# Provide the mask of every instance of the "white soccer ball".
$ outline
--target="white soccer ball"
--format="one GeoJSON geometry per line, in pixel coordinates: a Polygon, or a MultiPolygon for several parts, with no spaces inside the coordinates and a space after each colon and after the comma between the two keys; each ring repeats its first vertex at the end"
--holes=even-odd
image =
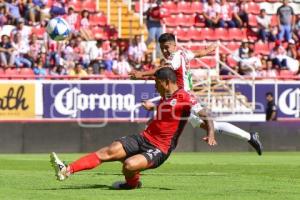
{"type": "Polygon", "coordinates": [[[64,40],[69,37],[71,30],[69,25],[64,19],[60,17],[56,17],[56,18],[51,19],[48,23],[46,30],[51,39],[55,40],[56,41],[60,41],[64,40]]]}

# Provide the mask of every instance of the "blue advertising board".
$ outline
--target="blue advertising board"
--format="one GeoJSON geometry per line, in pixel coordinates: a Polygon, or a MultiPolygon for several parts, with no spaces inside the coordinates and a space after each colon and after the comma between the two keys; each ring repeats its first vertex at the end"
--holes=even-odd
{"type": "MultiPolygon", "coordinates": [[[[264,113],[267,104],[266,97],[266,93],[269,92],[273,93],[274,97],[274,101],[277,106],[277,113],[279,118],[300,118],[300,81],[295,81],[286,83],[282,82],[278,83],[255,83],[255,98],[256,108],[255,113],[264,113]]],[[[250,102],[252,98],[252,90],[250,86],[244,83],[236,83],[235,86],[235,90],[241,93],[247,97],[250,102]]]]}
{"type": "MultiPolygon", "coordinates": [[[[52,82],[43,84],[43,102],[44,112],[43,117],[48,118],[111,118],[115,119],[130,118],[132,111],[136,104],[140,103],[142,100],[151,99],[159,95],[155,92],[154,81],[147,82],[143,81],[132,82],[132,81],[107,82],[95,81],[91,83],[78,82],[80,83],[72,82],[69,84],[52,82]]],[[[149,117],[153,114],[140,107],[135,112],[135,118],[144,118],[149,117]]]]}

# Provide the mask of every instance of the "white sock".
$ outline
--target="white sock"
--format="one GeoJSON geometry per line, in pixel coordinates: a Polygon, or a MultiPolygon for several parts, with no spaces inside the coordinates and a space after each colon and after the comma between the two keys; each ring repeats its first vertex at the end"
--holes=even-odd
{"type": "Polygon", "coordinates": [[[249,133],[241,129],[236,126],[226,122],[219,122],[213,121],[215,130],[218,134],[219,133],[223,134],[222,133],[239,138],[246,141],[249,141],[251,137],[249,133]]]}

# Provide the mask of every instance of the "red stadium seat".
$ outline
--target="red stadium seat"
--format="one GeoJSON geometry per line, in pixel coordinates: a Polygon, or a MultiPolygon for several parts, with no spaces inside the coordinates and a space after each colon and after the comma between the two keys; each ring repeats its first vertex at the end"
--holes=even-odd
{"type": "Polygon", "coordinates": [[[20,75],[25,76],[29,76],[30,77],[25,77],[22,79],[31,79],[34,77],[31,77],[35,75],[32,69],[28,68],[21,68],[19,74],[20,75]]]}
{"type": "Polygon", "coordinates": [[[90,21],[89,19],[90,25],[95,26],[105,26],[107,23],[107,18],[105,14],[101,12],[98,13],[94,15],[90,15],[90,21]]]}
{"type": "Polygon", "coordinates": [[[22,75],[30,75],[30,76],[34,75],[34,73],[32,69],[30,68],[21,68],[19,74],[22,75]]]}
{"type": "Polygon", "coordinates": [[[209,66],[211,68],[215,68],[216,66],[216,62],[215,58],[208,57],[204,57],[200,59],[203,63],[200,63],[201,66],[205,68],[209,66]]]}
{"type": "Polygon", "coordinates": [[[238,50],[241,44],[237,42],[229,42],[226,46],[227,48],[233,52],[237,50],[237,48],[238,50]]]}
{"type": "Polygon", "coordinates": [[[96,10],[96,1],[92,0],[85,0],[87,1],[83,1],[82,5],[82,9],[88,10],[90,12],[95,12],[96,10]]]}
{"type": "Polygon", "coordinates": [[[172,27],[166,27],[166,32],[169,33],[174,33],[176,30],[176,28],[172,27]]]}
{"type": "Polygon", "coordinates": [[[203,50],[207,47],[200,45],[191,45],[188,49],[192,51],[198,51],[203,50]]]}
{"type": "Polygon", "coordinates": [[[168,2],[164,2],[162,5],[162,7],[163,7],[168,10],[171,14],[177,14],[178,13],[177,6],[173,1],[166,1],[168,2]]]}
{"type": "Polygon", "coordinates": [[[181,13],[189,14],[193,14],[194,12],[191,8],[191,3],[189,2],[184,1],[180,1],[179,3],[178,1],[177,7],[177,11],[181,13]]]}
{"type": "Polygon", "coordinates": [[[265,55],[269,55],[270,51],[269,48],[268,43],[256,42],[258,43],[255,43],[254,49],[256,53],[257,53],[265,55]]]}
{"type": "Polygon", "coordinates": [[[201,30],[196,28],[192,28],[188,30],[188,33],[191,39],[191,40],[195,41],[199,41],[203,40],[201,30]]]}
{"type": "MultiPolygon", "coordinates": [[[[11,76],[18,76],[19,74],[18,70],[15,68],[7,68],[5,71],[5,75],[9,77],[10,79],[11,76]]],[[[15,77],[14,77],[14,79],[18,79],[15,77]]]]}
{"type": "Polygon", "coordinates": [[[237,28],[230,28],[229,31],[229,36],[230,40],[240,41],[246,39],[247,39],[247,34],[245,30],[237,28]]]}
{"type": "Polygon", "coordinates": [[[175,16],[172,16],[164,18],[164,23],[167,25],[165,26],[172,27],[177,27],[179,25],[175,16]]]}
{"type": "Polygon", "coordinates": [[[193,1],[191,4],[191,9],[193,12],[194,13],[202,14],[203,10],[203,4],[201,2],[197,1],[193,1]]]}
{"type": "Polygon", "coordinates": [[[186,42],[190,40],[190,36],[189,36],[187,31],[183,29],[177,29],[176,32],[177,40],[181,42],[186,42]]]}
{"type": "Polygon", "coordinates": [[[248,10],[247,8],[248,13],[254,14],[257,15],[260,13],[260,9],[259,4],[258,4],[254,2],[250,2],[246,5],[248,5],[248,10]]]}
{"type": "Polygon", "coordinates": [[[178,25],[184,27],[189,27],[194,26],[195,22],[195,20],[194,16],[188,15],[179,14],[178,16],[177,14],[176,20],[178,25]]]}
{"type": "Polygon", "coordinates": [[[278,25],[277,16],[276,15],[272,15],[271,20],[271,26],[277,26],[278,25]]]}
{"type": "Polygon", "coordinates": [[[284,77],[288,76],[286,77],[294,76],[294,73],[289,70],[280,70],[279,72],[279,76],[286,76],[284,77]]]}
{"type": "Polygon", "coordinates": [[[248,9],[247,7],[247,12],[251,14],[259,14],[260,12],[260,8],[259,4],[258,4],[254,2],[249,2],[248,4],[247,2],[248,9]]]}
{"type": "Polygon", "coordinates": [[[226,48],[225,50],[225,46],[228,45],[223,43],[224,44],[220,46],[219,51],[220,54],[229,54],[230,53],[226,48]]]}
{"type": "Polygon", "coordinates": [[[210,28],[202,28],[201,31],[201,40],[208,40],[212,41],[210,40],[215,40],[214,34],[214,30],[210,28]]]}
{"type": "Polygon", "coordinates": [[[257,20],[255,15],[251,14],[248,15],[249,21],[249,25],[253,27],[257,27],[258,25],[257,20]]]}
{"type": "Polygon", "coordinates": [[[220,40],[225,41],[229,40],[229,36],[228,29],[222,28],[216,28],[214,31],[214,37],[216,40],[220,40]]]}
{"type": "Polygon", "coordinates": [[[140,4],[137,0],[134,5],[134,8],[135,12],[139,13],[140,9],[140,4]]]}
{"type": "Polygon", "coordinates": [[[0,68],[0,76],[2,76],[6,73],[5,72],[3,68],[0,68]]]}
{"type": "Polygon", "coordinates": [[[204,40],[203,39],[201,35],[201,29],[197,28],[192,28],[190,29],[189,30],[189,35],[191,38],[191,40],[196,41],[204,40]]]}

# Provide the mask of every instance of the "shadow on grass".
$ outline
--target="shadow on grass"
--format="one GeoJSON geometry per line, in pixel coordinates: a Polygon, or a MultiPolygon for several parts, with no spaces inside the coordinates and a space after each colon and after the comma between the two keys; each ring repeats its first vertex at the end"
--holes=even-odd
{"type": "MultiPolygon", "coordinates": [[[[79,190],[94,189],[111,190],[117,190],[110,185],[95,184],[91,184],[89,185],[73,185],[61,187],[51,188],[37,189],[40,190],[50,190],[48,191],[55,190],[79,190]]],[[[146,189],[163,190],[176,190],[174,189],[162,187],[143,187],[140,189],[146,189]]],[[[140,190],[139,188],[138,190],[140,190]]]]}
{"type": "MultiPolygon", "coordinates": [[[[170,176],[174,177],[179,176],[177,177],[186,176],[193,176],[191,177],[200,176],[228,176],[228,173],[211,172],[195,173],[169,173],[153,172],[148,172],[146,173],[141,173],[141,176],[170,176]]],[[[100,172],[96,172],[98,173],[94,173],[93,176],[106,175],[112,175],[119,176],[123,176],[123,174],[119,173],[112,173],[100,172]]]]}
{"type": "Polygon", "coordinates": [[[89,185],[70,185],[61,187],[49,188],[39,189],[42,190],[76,190],[83,189],[81,190],[88,189],[101,189],[105,190],[114,189],[109,185],[95,184],[91,184],[89,185]]]}

